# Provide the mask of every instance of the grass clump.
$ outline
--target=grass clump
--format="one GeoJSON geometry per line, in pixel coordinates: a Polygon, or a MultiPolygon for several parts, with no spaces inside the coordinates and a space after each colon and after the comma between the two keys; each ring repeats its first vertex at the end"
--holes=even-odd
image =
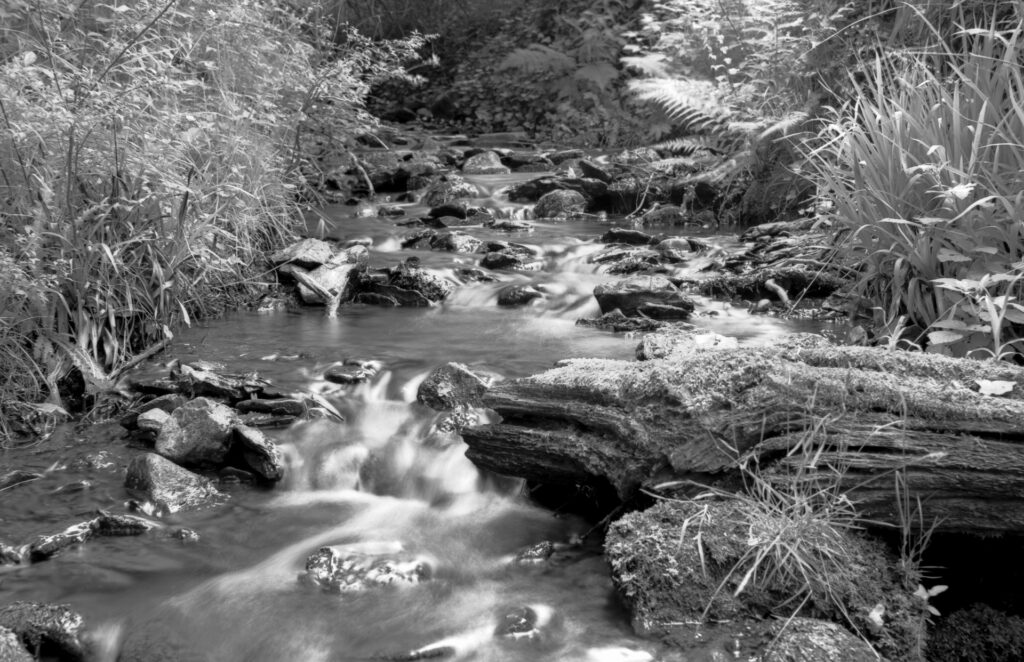
{"type": "Polygon", "coordinates": [[[933,46],[917,50],[898,50],[878,56],[866,69],[865,79],[855,81],[852,101],[836,111],[820,137],[824,144],[812,152],[819,192],[834,203],[834,212],[847,235],[843,246],[860,265],[862,275],[854,292],[874,310],[885,335],[900,334],[932,351],[959,356],[1019,358],[1024,345],[1024,307],[1019,303],[1024,273],[1024,195],[1024,74],[1024,16],[1008,16],[1006,4],[987,13],[988,23],[968,23],[972,16],[960,13],[960,29],[947,36],[932,28],[933,46]]]}
{"type": "Polygon", "coordinates": [[[45,400],[50,413],[68,404],[67,377],[75,377],[88,395],[109,387],[123,365],[142,349],[169,336],[175,326],[235,304],[262,281],[264,252],[292,236],[301,218],[295,200],[303,175],[314,171],[301,149],[311,124],[326,117],[342,140],[373,124],[362,105],[374,78],[396,72],[421,40],[377,46],[356,36],[336,47],[321,38],[321,27],[277,0],[141,0],[127,4],[40,2],[6,4],[0,48],[0,261],[4,266],[0,313],[0,362],[7,376],[0,388],[0,420],[11,421],[24,403],[45,400]]]}

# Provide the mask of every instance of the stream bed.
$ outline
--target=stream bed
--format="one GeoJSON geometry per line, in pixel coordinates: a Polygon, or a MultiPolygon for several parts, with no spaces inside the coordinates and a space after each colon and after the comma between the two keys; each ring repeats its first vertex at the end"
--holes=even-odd
{"type": "MultiPolygon", "coordinates": [[[[599,316],[593,287],[613,279],[589,259],[604,247],[596,238],[623,220],[595,218],[579,222],[535,221],[533,232],[508,234],[479,227],[458,228],[481,239],[503,239],[534,247],[545,265],[538,272],[495,272],[498,282],[461,283],[444,304],[423,309],[345,305],[333,319],[317,308],[235,313],[182,331],[158,362],[140,367],[133,377],[162,377],[172,359],[217,361],[230,373],[256,372],[283,391],[321,394],[346,416],[346,423],[316,421],[269,432],[289,460],[286,479],[272,490],[220,481],[229,498],[221,505],[162,517],[166,530],[191,529],[198,541],[163,535],[95,539],[39,564],[0,567],[1,599],[67,603],[85,617],[102,660],[325,661],[426,658],[493,661],[738,660],[735,641],[708,641],[683,655],[636,636],[615,596],[594,523],[533,505],[520,481],[482,473],[465,458],[461,441],[441,443],[432,429],[438,414],[415,402],[417,387],[431,370],[451,360],[506,379],[537,373],[568,357],[633,358],[636,337],[577,326],[576,319],[599,316]],[[429,568],[429,579],[416,585],[339,596],[299,581],[309,556],[325,544],[349,549],[401,551],[429,568]],[[325,368],[347,359],[379,361],[383,369],[369,383],[342,386],[323,379],[325,368]],[[498,307],[498,292],[512,284],[532,284],[546,296],[521,307],[498,307]],[[514,564],[515,553],[545,540],[555,544],[555,555],[543,564],[514,564]],[[525,608],[538,619],[537,633],[517,637],[501,629],[525,608]]],[[[102,423],[82,429],[63,428],[36,445],[0,452],[0,474],[16,469],[41,473],[42,478],[0,491],[0,541],[16,544],[89,518],[98,510],[125,513],[124,466],[139,451],[115,423],[102,423]]],[[[455,281],[458,268],[476,266],[479,256],[400,247],[410,230],[395,223],[427,211],[408,203],[405,218],[380,218],[371,207],[340,206],[323,209],[328,237],[341,241],[369,237],[371,268],[392,266],[413,255],[431,272],[455,281]]],[[[728,303],[698,297],[694,324],[751,344],[770,343],[782,333],[820,329],[820,324],[753,315],[728,303]]],[[[468,177],[482,192],[476,203],[522,219],[526,208],[503,199],[502,188],[537,174],[468,177]]],[[[700,229],[665,228],[673,234],[702,234],[707,242],[735,247],[735,239],[700,229]]],[[[680,268],[683,275],[699,275],[694,264],[680,268]]]]}

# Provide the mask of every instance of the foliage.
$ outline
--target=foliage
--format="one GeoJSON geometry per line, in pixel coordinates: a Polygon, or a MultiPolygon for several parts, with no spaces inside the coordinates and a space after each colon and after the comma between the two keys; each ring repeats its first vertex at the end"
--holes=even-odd
{"type": "Polygon", "coordinates": [[[60,381],[71,373],[80,373],[90,393],[110,386],[110,379],[133,353],[167,336],[174,325],[220,310],[260,281],[262,253],[290,236],[298,219],[293,174],[301,171],[298,130],[316,103],[330,106],[345,133],[367,126],[370,119],[360,111],[371,77],[394,68],[396,57],[384,49],[369,53],[364,43],[326,56],[296,35],[312,33],[301,17],[273,0],[240,0],[226,4],[203,0],[142,0],[128,4],[19,2],[4,5],[5,28],[0,46],[0,255],[5,268],[0,352],[4,366],[21,367],[2,388],[3,419],[9,419],[11,402],[48,397],[54,406],[60,405],[60,381]]]}
{"type": "Polygon", "coordinates": [[[966,609],[960,610],[949,616],[936,631],[929,643],[928,650],[929,659],[935,662],[1008,662],[1024,659],[1024,618],[999,611],[983,604],[976,604],[966,609]]]}
{"type": "Polygon", "coordinates": [[[877,307],[881,320],[905,320],[928,334],[929,350],[948,354],[1003,358],[1020,354],[1024,309],[1019,304],[1024,266],[1024,229],[1019,222],[1024,210],[1024,94],[1022,26],[1019,22],[1011,32],[997,32],[992,24],[956,33],[957,51],[947,42],[930,52],[897,52],[874,61],[867,79],[855,84],[855,99],[836,112],[821,137],[825,144],[814,151],[819,189],[833,201],[836,214],[848,233],[847,248],[862,264],[863,274],[855,293],[877,307]]]}

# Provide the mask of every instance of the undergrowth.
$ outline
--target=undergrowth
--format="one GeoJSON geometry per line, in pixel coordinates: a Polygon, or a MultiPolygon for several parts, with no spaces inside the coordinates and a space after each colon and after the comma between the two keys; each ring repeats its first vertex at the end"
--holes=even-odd
{"type": "Polygon", "coordinates": [[[1020,301],[1024,271],[1024,194],[1024,74],[1024,16],[1018,16],[1008,30],[1006,14],[989,15],[985,24],[968,23],[968,14],[960,14],[959,30],[948,35],[933,27],[931,48],[897,51],[873,59],[864,79],[852,81],[855,92],[850,102],[837,109],[820,137],[823,144],[812,151],[820,193],[834,204],[834,213],[846,235],[841,246],[860,263],[862,275],[853,292],[874,309],[883,335],[891,335],[897,325],[910,342],[934,352],[979,358],[1019,359],[1024,348],[1024,308],[1020,301]]]}
{"type": "Polygon", "coordinates": [[[138,352],[170,336],[175,326],[234,305],[263,280],[263,253],[292,236],[301,217],[295,202],[302,175],[311,171],[301,149],[299,128],[311,121],[314,105],[330,108],[340,133],[349,135],[372,124],[361,108],[372,77],[394,71],[423,42],[414,40],[399,48],[317,43],[318,26],[308,24],[306,10],[298,12],[274,0],[240,0],[226,4],[202,0],[144,0],[122,4],[14,0],[3,5],[0,51],[0,364],[6,379],[0,390],[0,432],[9,434],[11,422],[38,414],[54,415],[113,386],[121,368],[138,352]]]}

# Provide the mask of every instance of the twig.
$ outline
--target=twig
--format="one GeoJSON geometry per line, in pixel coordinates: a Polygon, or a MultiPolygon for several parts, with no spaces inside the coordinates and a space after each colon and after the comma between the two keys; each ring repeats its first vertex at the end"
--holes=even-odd
{"type": "Polygon", "coordinates": [[[165,338],[129,360],[110,374],[110,379],[115,380],[123,373],[167,348],[173,338],[165,338]]]}

